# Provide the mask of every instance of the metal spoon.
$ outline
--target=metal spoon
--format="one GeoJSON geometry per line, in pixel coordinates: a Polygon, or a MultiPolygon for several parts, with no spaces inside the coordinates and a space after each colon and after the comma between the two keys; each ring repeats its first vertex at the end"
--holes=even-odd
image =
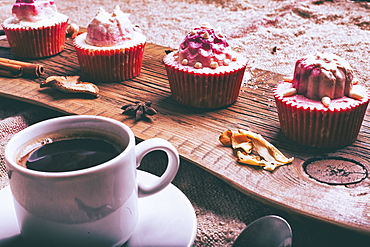
{"type": "Polygon", "coordinates": [[[288,247],[292,246],[292,231],[290,226],[286,220],[278,216],[272,215],[268,215],[270,216],[265,216],[258,219],[249,224],[238,237],[234,243],[232,247],[288,247]]]}

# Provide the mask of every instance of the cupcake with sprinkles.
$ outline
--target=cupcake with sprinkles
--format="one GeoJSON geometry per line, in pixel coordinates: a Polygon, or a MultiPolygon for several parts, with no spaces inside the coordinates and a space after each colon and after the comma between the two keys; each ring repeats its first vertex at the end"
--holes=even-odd
{"type": "Polygon", "coordinates": [[[215,29],[208,23],[204,23],[200,27],[196,27],[188,33],[180,45],[178,50],[167,54],[163,59],[167,74],[173,99],[184,105],[199,108],[218,108],[227,106],[235,102],[239,96],[240,90],[247,64],[246,58],[233,52],[227,41],[226,36],[221,32],[220,28],[215,29]]]}
{"type": "Polygon", "coordinates": [[[277,85],[274,92],[281,130],[288,138],[303,145],[320,148],[336,148],[349,145],[357,139],[369,101],[369,95],[364,86],[360,85],[357,79],[354,79],[353,70],[347,61],[337,55],[329,53],[317,53],[313,55],[308,55],[298,60],[295,66],[294,76],[292,80],[287,80],[277,85]]]}

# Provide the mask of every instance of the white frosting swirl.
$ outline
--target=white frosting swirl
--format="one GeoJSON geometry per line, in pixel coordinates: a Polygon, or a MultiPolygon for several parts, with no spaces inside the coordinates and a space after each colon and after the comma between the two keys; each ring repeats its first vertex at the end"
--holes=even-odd
{"type": "Polygon", "coordinates": [[[91,21],[88,26],[87,30],[86,43],[96,46],[101,47],[120,45],[126,41],[131,39],[135,31],[134,27],[128,18],[130,14],[125,14],[120,10],[119,6],[116,6],[112,14],[108,14],[103,8],[100,8],[97,14],[91,21]]]}
{"type": "Polygon", "coordinates": [[[36,22],[41,20],[50,18],[56,15],[57,13],[57,9],[55,4],[54,1],[44,0],[39,0],[25,1],[19,0],[13,5],[12,9],[12,13],[15,18],[20,21],[32,22],[36,22]]]}

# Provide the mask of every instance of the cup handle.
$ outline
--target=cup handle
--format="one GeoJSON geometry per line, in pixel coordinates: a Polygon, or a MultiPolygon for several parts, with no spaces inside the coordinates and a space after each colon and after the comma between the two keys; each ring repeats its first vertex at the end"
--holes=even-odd
{"type": "Polygon", "coordinates": [[[163,139],[159,138],[154,138],[143,141],[135,146],[136,160],[136,164],[138,168],[144,156],[150,152],[157,150],[163,151],[167,154],[168,160],[167,167],[163,174],[160,178],[156,183],[149,185],[145,185],[138,183],[138,192],[139,198],[144,197],[155,194],[163,189],[170,184],[176,175],[179,167],[180,160],[178,152],[173,145],[169,142],[163,139]]]}

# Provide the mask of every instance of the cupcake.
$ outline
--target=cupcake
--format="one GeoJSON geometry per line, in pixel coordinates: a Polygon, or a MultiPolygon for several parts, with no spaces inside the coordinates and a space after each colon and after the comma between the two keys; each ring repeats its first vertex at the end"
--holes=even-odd
{"type": "Polygon", "coordinates": [[[280,83],[274,90],[274,94],[281,128],[282,132],[289,138],[298,143],[308,146],[320,148],[335,148],[348,145],[355,141],[358,135],[369,101],[369,95],[364,86],[359,85],[358,81],[354,79],[353,71],[348,62],[335,54],[321,53],[316,53],[318,54],[305,56],[296,62],[293,80],[280,83]]]}
{"type": "Polygon", "coordinates": [[[227,106],[235,102],[238,98],[243,77],[247,64],[247,59],[233,52],[230,47],[225,36],[220,29],[213,29],[208,22],[202,25],[193,29],[188,33],[180,45],[179,49],[168,54],[163,59],[166,70],[173,99],[184,105],[199,108],[218,108],[227,106]]]}
{"type": "Polygon", "coordinates": [[[142,61],[146,41],[146,37],[132,25],[129,19],[129,15],[122,12],[117,5],[112,14],[108,14],[103,8],[100,8],[96,16],[92,19],[87,28],[87,32],[79,35],[74,39],[73,43],[77,53],[78,59],[83,76],[92,81],[99,82],[110,82],[127,80],[139,75],[141,71],[142,61]]]}
{"type": "Polygon", "coordinates": [[[38,0],[17,0],[12,9],[13,17],[8,18],[2,23],[2,27],[7,37],[12,53],[16,56],[26,58],[39,58],[54,55],[61,52],[65,48],[66,32],[68,22],[68,18],[65,14],[58,13],[54,1],[38,0]]]}

